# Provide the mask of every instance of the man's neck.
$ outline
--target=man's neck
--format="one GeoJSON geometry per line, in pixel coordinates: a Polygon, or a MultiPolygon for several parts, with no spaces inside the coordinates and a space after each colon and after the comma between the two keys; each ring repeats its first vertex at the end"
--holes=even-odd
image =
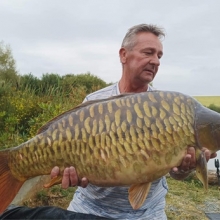
{"type": "Polygon", "coordinates": [[[122,78],[119,82],[119,89],[120,93],[135,93],[146,92],[148,89],[148,84],[138,85],[140,86],[136,85],[135,85],[131,83],[123,81],[123,80],[122,78]]]}

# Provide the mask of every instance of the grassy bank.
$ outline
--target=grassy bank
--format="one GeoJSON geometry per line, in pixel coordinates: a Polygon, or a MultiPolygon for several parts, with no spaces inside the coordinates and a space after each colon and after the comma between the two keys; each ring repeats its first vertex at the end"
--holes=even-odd
{"type": "Polygon", "coordinates": [[[220,195],[218,186],[209,186],[208,192],[205,191],[201,183],[197,180],[177,181],[171,178],[168,178],[169,191],[166,198],[167,203],[166,206],[166,211],[168,219],[177,220],[202,220],[208,219],[204,213],[220,213],[220,195]]]}
{"type": "Polygon", "coordinates": [[[206,106],[211,106],[209,105],[213,104],[217,106],[220,106],[220,96],[195,96],[193,97],[197,100],[202,104],[206,106]]]}

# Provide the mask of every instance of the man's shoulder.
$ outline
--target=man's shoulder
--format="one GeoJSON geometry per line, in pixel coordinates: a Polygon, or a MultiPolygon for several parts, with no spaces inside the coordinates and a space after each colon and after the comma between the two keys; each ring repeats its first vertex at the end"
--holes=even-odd
{"type": "Polygon", "coordinates": [[[90,94],[85,97],[86,102],[87,101],[90,100],[100,99],[109,97],[113,95],[116,95],[117,91],[117,83],[115,83],[102,89],[98,90],[97,91],[90,94]]]}

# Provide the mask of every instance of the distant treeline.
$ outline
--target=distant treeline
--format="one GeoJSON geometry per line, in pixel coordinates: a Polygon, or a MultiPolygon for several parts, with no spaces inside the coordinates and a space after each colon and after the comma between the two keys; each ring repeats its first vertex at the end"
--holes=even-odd
{"type": "Polygon", "coordinates": [[[61,76],[57,74],[50,73],[52,74],[42,74],[44,75],[40,79],[36,77],[31,74],[20,76],[19,77],[16,85],[17,89],[24,91],[24,90],[29,89],[35,93],[37,95],[44,95],[48,94],[48,91],[52,91],[54,95],[54,93],[60,93],[68,95],[71,92],[72,88],[84,88],[84,89],[86,93],[90,93],[100,88],[102,88],[108,85],[106,82],[96,76],[89,73],[79,74],[75,75],[73,74],[69,74],[62,76],[61,76]]]}

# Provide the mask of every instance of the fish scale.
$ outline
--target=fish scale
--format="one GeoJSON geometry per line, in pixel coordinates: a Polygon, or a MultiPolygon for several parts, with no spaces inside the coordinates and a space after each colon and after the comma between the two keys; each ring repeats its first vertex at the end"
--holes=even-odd
{"type": "MultiPolygon", "coordinates": [[[[76,126],[73,135],[75,138],[79,139],[81,138],[82,143],[86,141],[90,135],[88,131],[89,131],[89,124],[85,122],[89,120],[93,120],[89,117],[85,118],[89,113],[89,109],[81,110],[78,114],[80,119],[74,121],[79,126],[76,126]]],[[[147,115],[143,110],[140,104],[141,102],[141,97],[133,97],[131,100],[132,103],[135,103],[134,108],[135,112],[133,112],[133,118],[136,118],[136,123],[135,123],[137,127],[142,128],[143,126],[142,121],[144,113],[146,117],[149,113],[154,117],[158,114],[155,106],[150,106],[152,107],[147,109],[147,115]]],[[[98,104],[94,107],[92,107],[95,115],[99,114],[99,122],[95,121],[95,125],[96,123],[98,128],[95,133],[100,133],[105,132],[107,126],[105,122],[102,117],[103,109],[105,105],[108,108],[109,105],[106,105],[106,103],[101,103],[103,104],[98,104]]],[[[114,115],[110,118],[114,117],[115,121],[115,126],[121,126],[121,117],[122,111],[120,108],[123,106],[119,99],[114,103],[116,104],[111,103],[111,108],[115,110],[114,115]]],[[[153,123],[151,126],[151,140],[147,141],[151,143],[152,148],[151,150],[159,151],[160,149],[159,143],[157,139],[158,127],[153,123]]],[[[110,152],[114,157],[118,158],[117,155],[121,153],[116,148],[117,137],[121,139],[119,140],[123,140],[123,136],[117,135],[121,133],[120,132],[116,135],[115,131],[110,132],[111,141],[110,145],[114,145],[113,146],[110,152]]],[[[52,137],[53,140],[59,139],[60,144],[66,136],[68,139],[68,135],[66,135],[63,132],[62,134],[63,128],[59,122],[56,130],[53,132],[52,137]],[[58,132],[60,129],[60,133],[58,132]]],[[[126,153],[131,154],[134,152],[129,142],[124,140],[124,147],[126,153]]],[[[84,154],[85,149],[85,145],[81,144],[80,145],[78,141],[76,153],[78,155],[84,154]]],[[[165,125],[170,134],[172,132],[172,124],[167,121],[166,120],[165,125]]],[[[57,159],[61,152],[61,148],[55,145],[55,153],[57,159]]],[[[101,147],[100,142],[100,135],[96,135],[95,141],[97,146],[101,147]]],[[[95,158],[97,159],[102,158],[101,153],[98,149],[95,153],[95,158]]],[[[147,98],[155,103],[157,101],[152,94],[147,98]]],[[[176,106],[173,106],[173,110],[178,116],[179,114],[176,106]]],[[[168,135],[170,142],[174,142],[173,138],[168,135]]],[[[41,151],[39,151],[39,156],[37,157],[42,157],[41,151]]],[[[173,98],[169,93],[168,98],[173,98]]],[[[167,105],[165,105],[165,109],[168,109],[167,105]]],[[[130,115],[132,109],[128,111],[130,115]]],[[[125,137],[128,141],[130,137],[125,137]]],[[[155,162],[159,160],[154,158],[155,162]]],[[[86,162],[81,159],[80,162],[86,162]]],[[[104,139],[101,143],[105,143],[104,139]]],[[[94,148],[93,144],[90,148],[94,148]]],[[[138,139],[141,139],[139,134],[138,139]]],[[[75,161],[70,161],[74,164],[75,161]]],[[[130,106],[131,109],[134,106],[130,106]]],[[[72,133],[69,131],[70,135],[72,133]]],[[[142,148],[144,146],[141,144],[142,148]]],[[[43,140],[40,141],[43,142],[43,140]]]]}
{"type": "MultiPolygon", "coordinates": [[[[61,172],[67,167],[71,165],[75,167],[79,178],[87,177],[90,183],[99,186],[123,186],[127,185],[132,186],[129,190],[129,200],[134,210],[141,206],[147,193],[141,193],[149,189],[149,184],[167,173],[173,167],[179,166],[187,150],[188,146],[194,146],[196,151],[197,168],[200,179],[207,188],[206,169],[203,154],[201,150],[204,146],[212,152],[216,152],[220,148],[215,139],[220,140],[219,127],[220,115],[204,107],[191,97],[177,92],[162,91],[144,92],[146,93],[125,94],[107,99],[90,101],[83,104],[56,117],[41,128],[36,136],[17,147],[11,148],[0,152],[0,161],[5,161],[7,156],[7,163],[0,164],[0,170],[4,171],[0,176],[0,180],[7,177],[9,182],[16,182],[16,189],[20,187],[26,179],[41,175],[49,174],[54,166],[59,166],[61,172]],[[134,198],[135,193],[140,196],[134,198]],[[7,171],[7,175],[3,173],[7,171]]],[[[60,175],[45,186],[50,186],[61,182],[60,175]]],[[[0,184],[0,196],[5,198],[7,197],[1,189],[1,182],[0,184]]],[[[6,205],[1,203],[2,207],[6,205]]]]}

